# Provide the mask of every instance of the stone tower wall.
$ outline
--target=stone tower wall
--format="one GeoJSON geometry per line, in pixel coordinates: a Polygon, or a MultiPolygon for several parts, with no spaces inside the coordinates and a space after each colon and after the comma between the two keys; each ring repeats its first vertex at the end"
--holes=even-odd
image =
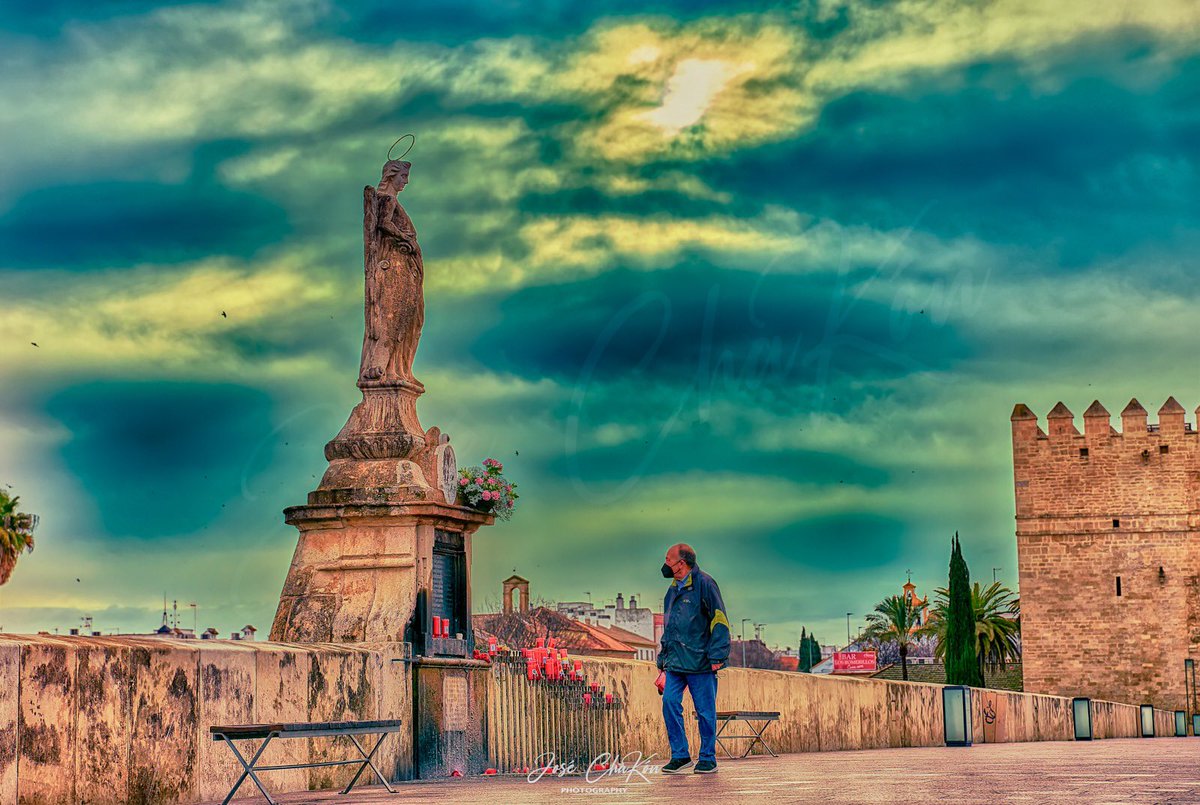
{"type": "Polygon", "coordinates": [[[1097,401],[1085,412],[1083,433],[1076,428],[1073,415],[1061,402],[1048,414],[1046,431],[1025,404],[1016,405],[1012,417],[1013,452],[1025,691],[1136,703],[1148,702],[1167,709],[1190,709],[1186,700],[1184,659],[1200,657],[1200,609],[1197,605],[1197,577],[1200,572],[1200,438],[1173,397],[1160,409],[1157,424],[1149,424],[1146,411],[1133,399],[1122,413],[1120,431],[1112,427],[1110,415],[1097,401]]]}

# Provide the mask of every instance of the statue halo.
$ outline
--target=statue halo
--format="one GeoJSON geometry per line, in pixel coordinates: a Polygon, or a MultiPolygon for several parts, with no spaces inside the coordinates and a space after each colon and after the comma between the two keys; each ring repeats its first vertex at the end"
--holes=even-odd
{"type": "Polygon", "coordinates": [[[391,160],[393,159],[400,160],[410,152],[415,143],[415,135],[410,133],[404,135],[395,141],[389,149],[388,154],[388,159],[391,160]],[[411,140],[407,149],[402,154],[397,157],[392,157],[392,152],[396,146],[406,138],[410,138],[411,140]]]}

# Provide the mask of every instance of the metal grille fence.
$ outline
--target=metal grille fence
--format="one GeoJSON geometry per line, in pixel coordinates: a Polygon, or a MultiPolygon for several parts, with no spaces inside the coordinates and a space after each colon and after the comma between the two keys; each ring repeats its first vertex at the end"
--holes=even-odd
{"type": "Polygon", "coordinates": [[[487,736],[489,764],[500,773],[510,773],[543,767],[551,762],[561,765],[574,764],[574,770],[583,774],[593,761],[607,753],[609,759],[620,756],[620,738],[619,719],[623,704],[615,695],[612,702],[606,702],[603,687],[594,693],[587,681],[528,679],[526,661],[518,651],[500,651],[492,656],[492,688],[490,692],[487,736]],[[586,702],[584,694],[591,694],[591,703],[586,702]]]}

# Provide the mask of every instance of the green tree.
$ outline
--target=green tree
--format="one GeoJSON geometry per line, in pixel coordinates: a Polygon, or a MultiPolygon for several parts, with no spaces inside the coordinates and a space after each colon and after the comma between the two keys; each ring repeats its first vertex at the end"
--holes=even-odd
{"type": "Polygon", "coordinates": [[[867,626],[863,637],[869,640],[877,640],[884,643],[896,643],[899,650],[903,679],[908,680],[907,665],[907,658],[910,643],[920,635],[920,609],[913,602],[901,595],[894,595],[883,599],[867,617],[867,626]]]}
{"type": "Polygon", "coordinates": [[[811,672],[812,668],[821,661],[821,655],[820,646],[814,635],[809,634],[802,627],[802,636],[799,648],[799,670],[806,673],[811,672]]]}
{"type": "Polygon", "coordinates": [[[975,625],[971,598],[969,569],[962,555],[957,531],[952,544],[944,620],[945,635],[943,652],[947,684],[983,687],[982,673],[975,652],[975,625]]]}
{"type": "MultiPolygon", "coordinates": [[[[985,588],[976,581],[971,588],[971,606],[974,622],[974,657],[981,676],[985,667],[996,670],[1006,663],[1020,660],[1019,600],[1011,590],[997,581],[985,588]]],[[[930,616],[930,631],[939,638],[935,652],[938,657],[944,657],[946,652],[946,626],[948,622],[949,592],[945,587],[935,590],[936,599],[930,616]]]]}
{"type": "Polygon", "coordinates": [[[6,583],[10,578],[19,556],[25,550],[32,550],[34,543],[32,533],[37,523],[37,516],[21,512],[17,508],[19,498],[10,494],[6,491],[0,489],[0,584],[6,583]]]}

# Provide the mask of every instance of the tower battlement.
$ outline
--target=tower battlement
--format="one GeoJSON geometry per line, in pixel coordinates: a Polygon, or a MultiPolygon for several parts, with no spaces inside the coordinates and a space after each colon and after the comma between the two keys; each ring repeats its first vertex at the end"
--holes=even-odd
{"type": "MultiPolygon", "coordinates": [[[[1186,411],[1172,395],[1158,410],[1158,423],[1148,423],[1148,413],[1136,398],[1130,400],[1120,415],[1122,429],[1118,430],[1111,425],[1111,413],[1096,399],[1083,414],[1084,429],[1082,433],[1075,426],[1075,415],[1060,400],[1047,415],[1047,431],[1038,426],[1038,417],[1026,404],[1018,403],[1014,408],[1011,417],[1014,444],[1019,440],[1039,439],[1050,440],[1079,437],[1091,439],[1128,436],[1196,434],[1195,423],[1185,421],[1186,411]]],[[[1200,406],[1194,413],[1200,422],[1200,406]]]]}
{"type": "Polygon", "coordinates": [[[1074,414],[1060,401],[1046,414],[1046,430],[1039,426],[1037,416],[1024,404],[1016,404],[1011,417],[1017,517],[1093,517],[1102,520],[1133,515],[1183,515],[1200,512],[1200,439],[1192,422],[1185,421],[1186,411],[1172,396],[1159,408],[1156,423],[1149,423],[1147,410],[1134,398],[1120,412],[1121,430],[1112,427],[1110,412],[1097,400],[1084,412],[1082,433],[1076,426],[1074,414]]]}

